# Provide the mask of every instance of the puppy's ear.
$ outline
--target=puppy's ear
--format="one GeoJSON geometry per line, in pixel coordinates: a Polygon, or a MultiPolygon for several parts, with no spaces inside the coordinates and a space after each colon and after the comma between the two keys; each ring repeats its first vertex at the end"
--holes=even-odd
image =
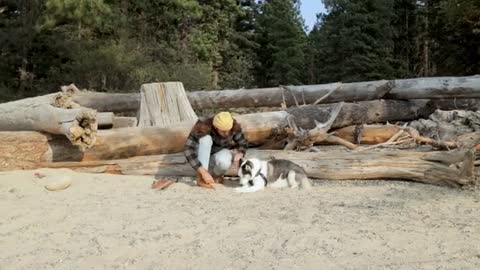
{"type": "Polygon", "coordinates": [[[244,159],[242,158],[240,158],[239,163],[239,165],[242,165],[244,161],[244,159]]]}
{"type": "Polygon", "coordinates": [[[245,166],[246,169],[251,170],[253,169],[254,165],[251,160],[247,160],[244,166],[245,166]]]}

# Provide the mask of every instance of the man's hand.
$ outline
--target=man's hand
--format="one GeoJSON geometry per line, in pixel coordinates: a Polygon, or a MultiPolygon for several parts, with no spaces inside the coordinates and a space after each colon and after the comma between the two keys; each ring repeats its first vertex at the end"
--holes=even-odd
{"type": "Polygon", "coordinates": [[[209,172],[205,168],[201,167],[198,170],[198,171],[202,177],[202,178],[206,183],[210,184],[214,184],[215,182],[213,178],[209,172]]]}
{"type": "Polygon", "coordinates": [[[202,177],[205,182],[209,184],[214,184],[215,182],[213,178],[209,172],[207,171],[206,173],[202,174],[202,177]]]}
{"type": "Polygon", "coordinates": [[[244,154],[239,152],[237,152],[236,154],[235,152],[234,159],[234,163],[238,163],[241,158],[243,158],[244,154]]]}

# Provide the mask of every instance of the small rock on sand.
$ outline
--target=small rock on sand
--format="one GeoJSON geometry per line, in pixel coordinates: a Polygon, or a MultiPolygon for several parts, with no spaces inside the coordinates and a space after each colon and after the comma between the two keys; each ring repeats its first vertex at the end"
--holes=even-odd
{"type": "Polygon", "coordinates": [[[53,176],[48,176],[48,181],[46,185],[45,186],[46,189],[50,191],[56,191],[63,190],[67,188],[71,185],[72,181],[71,177],[68,175],[54,175],[56,176],[51,175],[53,176]]]}

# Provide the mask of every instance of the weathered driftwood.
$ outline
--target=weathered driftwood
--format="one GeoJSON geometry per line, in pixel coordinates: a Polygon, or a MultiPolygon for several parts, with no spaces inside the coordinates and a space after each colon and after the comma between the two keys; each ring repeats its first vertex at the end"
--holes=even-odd
{"type": "Polygon", "coordinates": [[[97,113],[97,122],[98,128],[111,128],[113,125],[113,121],[114,117],[115,117],[113,112],[99,112],[101,113],[97,113]]]}
{"type": "Polygon", "coordinates": [[[85,107],[94,109],[100,112],[112,112],[116,113],[127,112],[136,112],[140,107],[140,93],[106,93],[87,91],[80,91],[75,93],[72,97],[73,101],[85,107]]]}
{"type": "Polygon", "coordinates": [[[454,110],[445,111],[441,110],[437,110],[427,118],[429,119],[420,119],[412,122],[408,125],[419,131],[421,135],[439,140],[451,140],[457,137],[458,135],[473,132],[480,132],[480,111],[476,112],[472,111],[454,110]]]}
{"type": "MultiPolygon", "coordinates": [[[[253,107],[278,107],[284,102],[289,106],[299,104],[312,104],[328,94],[329,95],[319,103],[326,103],[362,101],[382,99],[397,99],[401,100],[412,99],[457,99],[456,105],[452,105],[449,101],[435,101],[438,109],[448,110],[447,106],[457,109],[468,109],[472,107],[478,108],[478,101],[473,100],[480,98],[480,76],[470,76],[466,77],[442,77],[422,78],[387,81],[388,80],[350,83],[334,83],[318,85],[311,85],[248,89],[209,91],[197,91],[186,93],[193,109],[253,107]]],[[[74,95],[73,100],[82,106],[102,111],[122,112],[139,110],[140,105],[140,93],[113,94],[90,92],[81,92],[74,95]]]]}
{"type": "Polygon", "coordinates": [[[350,149],[356,149],[357,146],[336,136],[332,133],[328,133],[332,125],[338,116],[343,107],[344,103],[340,102],[332,111],[330,117],[327,121],[323,123],[315,121],[316,126],[313,129],[307,130],[298,127],[294,119],[299,117],[295,117],[290,115],[287,119],[289,125],[289,129],[287,131],[286,146],[282,149],[286,150],[300,149],[306,149],[311,147],[315,144],[326,142],[336,144],[340,144],[350,149]]]}
{"type": "MultiPolygon", "coordinates": [[[[174,127],[160,128],[162,127],[127,128],[104,130],[98,131],[95,145],[83,153],[73,149],[65,150],[63,141],[56,138],[50,139],[47,149],[54,148],[44,153],[45,161],[59,160],[68,161],[115,159],[136,156],[175,153],[182,151],[187,137],[194,122],[187,121],[174,127]],[[56,151],[57,148],[61,148],[63,152],[56,151]],[[57,143],[63,147],[56,147],[57,143]]],[[[275,134],[282,133],[287,125],[287,116],[293,115],[298,127],[305,129],[311,129],[316,126],[315,121],[325,122],[331,113],[331,107],[324,105],[320,106],[307,106],[286,111],[280,111],[249,114],[237,116],[237,120],[241,123],[247,138],[253,145],[261,145],[275,134]]],[[[369,101],[356,104],[345,103],[331,127],[341,127],[352,124],[400,120],[407,120],[421,114],[423,110],[422,103],[407,101],[369,101]],[[403,108],[405,113],[398,113],[399,108],[403,108]]],[[[17,152],[5,152],[5,156],[13,156],[17,152]]],[[[16,143],[22,143],[21,139],[16,143]]]]}
{"type": "Polygon", "coordinates": [[[449,140],[438,140],[423,136],[415,129],[410,127],[403,127],[391,125],[359,125],[357,126],[351,126],[335,130],[331,133],[338,137],[355,144],[381,144],[387,142],[394,144],[394,141],[403,137],[403,142],[413,142],[417,144],[427,144],[439,149],[444,149],[467,148],[480,147],[480,132],[469,132],[458,136],[449,140]]]}
{"type": "MultiPolygon", "coordinates": [[[[411,180],[431,184],[458,187],[476,183],[472,175],[474,160],[472,150],[461,150],[445,152],[420,152],[398,151],[372,152],[355,152],[351,153],[341,152],[323,152],[316,153],[285,151],[261,151],[249,150],[246,157],[289,159],[304,167],[309,177],[319,179],[344,180],[367,179],[384,179],[391,180],[400,179],[411,180]],[[451,166],[458,163],[460,166],[451,166]]],[[[83,172],[100,173],[112,173],[132,175],[190,176],[194,176],[195,172],[186,161],[183,155],[179,154],[137,157],[121,160],[53,163],[47,163],[39,164],[40,167],[57,168],[68,168],[83,172]]]]}
{"type": "MultiPolygon", "coordinates": [[[[9,136],[14,138],[7,143],[11,145],[1,153],[5,159],[16,160],[15,155],[23,156],[42,157],[39,161],[66,161],[105,160],[125,158],[137,156],[177,153],[182,151],[189,132],[193,125],[193,121],[187,121],[174,127],[166,128],[155,127],[139,128],[123,128],[98,131],[96,144],[91,148],[83,152],[68,146],[62,138],[45,136],[40,143],[45,145],[43,152],[37,153],[40,148],[16,147],[24,143],[23,137],[16,137],[15,132],[9,136]]],[[[242,124],[247,139],[255,146],[285,138],[285,129],[288,125],[287,120],[288,116],[292,115],[298,127],[309,130],[316,126],[315,120],[324,124],[326,118],[331,114],[331,108],[322,105],[318,108],[314,106],[307,106],[284,111],[257,113],[237,116],[238,121],[242,124]],[[312,114],[310,110],[317,112],[312,114]]],[[[352,124],[400,120],[420,115],[423,110],[418,106],[418,102],[402,101],[369,101],[356,104],[345,103],[338,116],[333,123],[331,127],[341,127],[352,124]],[[399,113],[397,109],[401,108],[404,103],[404,113],[399,113]],[[372,118],[366,117],[372,114],[372,118]]],[[[3,132],[0,136],[0,145],[4,137],[3,132]]],[[[277,149],[279,148],[267,146],[267,149],[277,149]]],[[[326,141],[330,143],[339,143],[334,141],[326,141]]]]}
{"type": "Polygon", "coordinates": [[[113,127],[111,128],[119,128],[132,127],[136,127],[138,122],[136,117],[119,117],[115,116],[113,120],[113,127]]]}
{"type": "MultiPolygon", "coordinates": [[[[72,146],[70,142],[63,137],[35,132],[0,132],[0,139],[0,171],[4,170],[25,169],[35,167],[37,163],[48,162],[75,161],[90,160],[94,161],[100,159],[116,159],[123,158],[121,155],[129,157],[137,155],[136,153],[146,153],[152,155],[155,151],[168,153],[174,151],[169,146],[164,144],[156,145],[160,141],[153,141],[153,144],[142,144],[146,148],[142,149],[142,145],[137,146],[133,145],[119,145],[111,144],[103,145],[101,150],[82,152],[72,146]],[[111,152],[107,149],[111,146],[111,152]],[[140,152],[146,150],[151,152],[140,152]],[[126,151],[130,148],[130,152],[126,151]]],[[[480,153],[480,134],[474,133],[461,135],[456,142],[440,142],[445,146],[466,148],[470,148],[476,145],[477,152],[480,153]]],[[[402,128],[395,126],[373,126],[373,134],[389,134],[380,136],[381,139],[375,139],[374,143],[384,143],[402,128]],[[387,131],[383,131],[377,132],[382,129],[387,131]]],[[[348,132],[354,132],[353,127],[348,127],[340,132],[336,131],[336,135],[342,139],[349,140],[355,144],[354,136],[348,132]]],[[[362,140],[368,140],[370,126],[366,126],[361,133],[362,140]]],[[[250,137],[254,140],[268,137],[265,132],[263,135],[260,130],[256,137],[250,137]]],[[[155,132],[141,135],[148,139],[155,140],[155,132]]],[[[429,138],[420,137],[419,143],[432,143],[429,138]]],[[[102,137],[103,131],[99,131],[101,140],[109,141],[109,136],[102,137]]],[[[283,149],[285,145],[284,142],[281,147],[270,146],[266,149],[283,149]]],[[[126,137],[131,138],[140,136],[140,133],[133,133],[126,137]]],[[[160,139],[167,137],[160,135],[160,139]]],[[[173,130],[168,131],[164,130],[167,134],[173,130]]],[[[363,147],[358,150],[364,150],[363,147]]]]}
{"type": "Polygon", "coordinates": [[[155,126],[164,127],[172,126],[180,122],[188,120],[197,120],[198,118],[191,106],[188,99],[183,86],[182,82],[166,82],[162,83],[155,83],[143,84],[140,89],[141,99],[141,104],[138,113],[138,126],[141,127],[155,126]]]}
{"type": "Polygon", "coordinates": [[[298,103],[314,104],[320,98],[328,94],[329,96],[320,102],[325,103],[360,101],[383,99],[429,99],[452,98],[480,98],[480,76],[471,76],[469,77],[444,77],[422,78],[386,81],[387,80],[366,82],[348,83],[335,83],[319,85],[309,85],[267,88],[213,91],[199,91],[190,93],[189,98],[194,108],[224,108],[241,107],[278,106],[285,101],[286,105],[292,106],[298,103]]]}
{"type": "Polygon", "coordinates": [[[452,77],[442,77],[420,78],[396,80],[394,82],[394,86],[391,91],[386,94],[385,98],[390,99],[432,99],[455,98],[480,98],[480,75],[474,75],[476,76],[452,77]]]}
{"type": "Polygon", "coordinates": [[[44,133],[29,131],[18,131],[16,132],[0,132],[0,171],[30,168],[34,164],[40,162],[73,161],[81,161],[86,153],[72,145],[64,136],[55,135],[44,133]]]}
{"type": "Polygon", "coordinates": [[[38,97],[31,98],[0,104],[0,131],[38,131],[47,132],[53,134],[60,134],[64,135],[70,140],[73,145],[78,146],[82,152],[95,144],[97,125],[97,111],[82,107],[71,101],[71,94],[69,88],[65,87],[62,92],[38,97]]]}
{"type": "Polygon", "coordinates": [[[432,109],[447,110],[463,110],[476,111],[480,110],[480,100],[479,98],[475,99],[453,98],[455,99],[432,99],[429,101],[429,105],[432,109]]]}
{"type": "MultiPolygon", "coordinates": [[[[344,103],[341,110],[332,125],[331,128],[340,128],[352,125],[400,121],[407,121],[429,116],[434,110],[430,105],[429,100],[411,100],[407,101],[393,100],[376,100],[372,101],[366,101],[354,103],[344,103]]],[[[289,114],[294,116],[294,119],[298,127],[309,129],[316,127],[316,122],[324,123],[328,120],[332,112],[332,109],[336,107],[335,103],[326,105],[319,105],[315,106],[311,105],[290,108],[286,110],[289,114]]]]}
{"type": "MultiPolygon", "coordinates": [[[[187,137],[195,121],[186,121],[173,127],[119,128],[120,129],[98,130],[96,144],[84,153],[69,145],[68,141],[61,137],[34,132],[0,132],[0,148],[4,162],[10,164],[7,168],[12,168],[15,162],[20,164],[21,160],[33,162],[66,161],[99,160],[117,159],[138,156],[173,153],[182,152],[187,137]]],[[[275,128],[281,125],[283,120],[286,127],[286,112],[268,113],[259,118],[257,114],[245,115],[239,117],[248,140],[253,143],[262,143],[271,135],[275,128]]]]}
{"type": "Polygon", "coordinates": [[[332,131],[335,135],[355,144],[374,144],[383,143],[389,140],[393,136],[401,130],[400,127],[392,125],[355,125],[346,127],[332,131]]]}

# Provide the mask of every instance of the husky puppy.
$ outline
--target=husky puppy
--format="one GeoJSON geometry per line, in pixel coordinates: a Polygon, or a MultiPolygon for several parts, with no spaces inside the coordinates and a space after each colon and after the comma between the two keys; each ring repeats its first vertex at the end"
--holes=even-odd
{"type": "Polygon", "coordinates": [[[262,160],[255,158],[250,158],[252,159],[241,160],[238,172],[241,187],[234,188],[236,192],[255,192],[264,189],[267,185],[274,188],[281,188],[286,187],[295,188],[299,187],[305,189],[311,188],[311,184],[303,168],[291,161],[282,159],[262,160]]]}

